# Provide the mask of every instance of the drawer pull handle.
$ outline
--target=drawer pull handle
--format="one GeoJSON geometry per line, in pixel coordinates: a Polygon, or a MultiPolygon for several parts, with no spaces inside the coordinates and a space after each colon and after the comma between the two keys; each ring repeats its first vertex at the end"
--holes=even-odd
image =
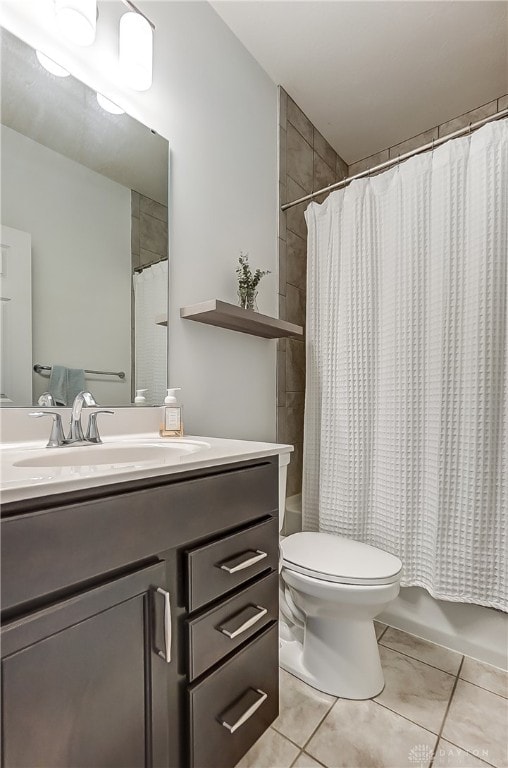
{"type": "Polygon", "coordinates": [[[169,592],[159,587],[155,591],[164,596],[164,631],[165,651],[158,650],[158,655],[168,663],[171,663],[171,650],[172,636],[171,617],[170,594],[169,592]]]}
{"type": "Polygon", "coordinates": [[[220,719],[221,724],[231,733],[233,733],[250,719],[264,702],[268,698],[268,694],[259,689],[255,690],[251,688],[246,693],[239,702],[228,710],[220,719]],[[243,700],[247,698],[247,703],[251,702],[254,697],[256,698],[232,724],[228,720],[228,716],[235,716],[243,700]]]}
{"type": "Polygon", "coordinates": [[[256,550],[254,555],[251,556],[244,560],[238,561],[238,556],[236,556],[230,560],[225,562],[220,565],[220,568],[231,574],[236,573],[252,566],[268,556],[269,554],[260,550],[256,550]]]}
{"type": "Polygon", "coordinates": [[[242,613],[249,611],[254,607],[257,609],[257,612],[244,621],[241,625],[233,629],[231,627],[231,622],[218,627],[219,631],[231,639],[234,639],[245,632],[259,621],[268,613],[268,609],[258,605],[255,606],[250,606],[240,613],[242,613]]]}

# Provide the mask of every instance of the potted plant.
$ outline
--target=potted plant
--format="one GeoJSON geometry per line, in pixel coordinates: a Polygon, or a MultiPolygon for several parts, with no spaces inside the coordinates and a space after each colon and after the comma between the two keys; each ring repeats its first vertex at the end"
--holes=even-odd
{"type": "Polygon", "coordinates": [[[236,270],[238,277],[238,291],[239,303],[242,308],[251,310],[258,311],[256,301],[258,284],[263,276],[270,274],[269,270],[264,270],[257,269],[252,273],[248,260],[248,254],[244,254],[240,251],[239,266],[236,270]]]}

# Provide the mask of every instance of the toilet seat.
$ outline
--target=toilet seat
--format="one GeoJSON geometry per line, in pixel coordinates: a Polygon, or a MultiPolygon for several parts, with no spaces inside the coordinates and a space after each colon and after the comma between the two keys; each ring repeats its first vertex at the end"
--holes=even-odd
{"type": "Polygon", "coordinates": [[[303,532],[290,535],[281,541],[282,567],[322,581],[354,585],[373,585],[392,584],[399,580],[402,564],[398,558],[375,547],[350,539],[333,534],[312,532],[303,532]]]}

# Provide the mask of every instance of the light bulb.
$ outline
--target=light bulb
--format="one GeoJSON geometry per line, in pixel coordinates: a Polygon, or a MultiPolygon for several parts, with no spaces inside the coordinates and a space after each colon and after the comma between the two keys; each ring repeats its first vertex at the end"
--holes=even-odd
{"type": "Polygon", "coordinates": [[[101,94],[97,92],[97,100],[99,104],[103,109],[112,114],[119,115],[124,114],[126,110],[124,110],[116,104],[101,94]]]}
{"type": "Polygon", "coordinates": [[[147,90],[151,87],[152,81],[153,53],[153,33],[149,22],[140,14],[133,12],[129,12],[121,16],[119,38],[119,57],[120,69],[127,84],[134,89],[141,91],[147,90]]]}
{"type": "Polygon", "coordinates": [[[39,62],[42,66],[44,68],[52,74],[58,77],[66,77],[70,75],[69,71],[57,63],[39,50],[36,50],[36,55],[39,62]]]}
{"type": "Polygon", "coordinates": [[[97,15],[97,0],[55,0],[55,12],[57,23],[61,32],[70,40],[77,45],[84,46],[92,45],[95,39],[97,15]]]}

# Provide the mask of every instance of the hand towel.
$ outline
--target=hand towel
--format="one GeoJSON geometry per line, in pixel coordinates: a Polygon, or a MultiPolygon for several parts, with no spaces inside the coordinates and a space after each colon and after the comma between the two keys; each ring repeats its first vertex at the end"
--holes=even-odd
{"type": "Polygon", "coordinates": [[[57,405],[66,406],[71,404],[77,394],[85,389],[85,373],[83,369],[73,369],[58,365],[52,365],[49,383],[49,391],[52,395],[57,405]]]}

